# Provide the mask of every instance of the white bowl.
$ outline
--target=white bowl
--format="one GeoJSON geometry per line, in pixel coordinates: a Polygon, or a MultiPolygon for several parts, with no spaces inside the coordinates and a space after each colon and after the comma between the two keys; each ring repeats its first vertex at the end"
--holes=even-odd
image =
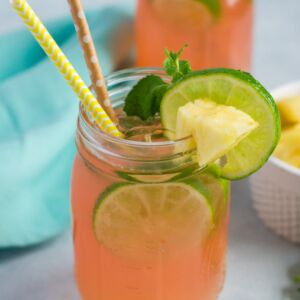
{"type": "MultiPolygon", "coordinates": [[[[300,169],[292,166],[280,160],[273,156],[271,157],[264,167],[255,174],[250,177],[250,188],[252,193],[253,205],[259,216],[268,228],[272,229],[276,233],[286,239],[295,243],[300,243],[300,169]]],[[[281,86],[272,92],[273,97],[278,101],[285,97],[289,96],[300,95],[300,81],[281,86]]]]}

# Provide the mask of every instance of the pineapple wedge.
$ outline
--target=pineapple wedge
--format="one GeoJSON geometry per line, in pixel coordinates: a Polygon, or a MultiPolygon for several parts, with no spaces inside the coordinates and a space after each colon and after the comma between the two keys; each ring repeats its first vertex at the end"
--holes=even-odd
{"type": "MultiPolygon", "coordinates": [[[[195,123],[195,118],[209,114],[211,114],[216,108],[216,103],[199,100],[194,101],[196,102],[189,102],[185,105],[179,108],[177,117],[176,130],[176,140],[187,137],[194,135],[193,134],[195,123]],[[198,102],[202,104],[197,104],[198,102]]],[[[184,152],[186,150],[192,149],[196,147],[196,143],[194,139],[187,139],[180,150],[184,152]]]]}
{"type": "Polygon", "coordinates": [[[219,159],[235,146],[253,130],[258,127],[258,123],[252,119],[249,115],[231,106],[218,105],[213,102],[197,100],[194,103],[190,102],[184,106],[179,108],[177,117],[176,132],[176,138],[179,139],[190,135],[193,137],[192,141],[185,144],[186,150],[196,145],[198,154],[198,161],[200,166],[204,166],[219,159]]]}
{"type": "Polygon", "coordinates": [[[300,123],[300,96],[296,96],[288,98],[287,98],[279,102],[278,103],[278,107],[280,112],[282,125],[284,127],[292,124],[299,123],[300,123]]]}
{"type": "Polygon", "coordinates": [[[279,143],[274,153],[275,156],[280,159],[296,167],[300,168],[300,123],[297,124],[282,131],[281,138],[279,143]]]}

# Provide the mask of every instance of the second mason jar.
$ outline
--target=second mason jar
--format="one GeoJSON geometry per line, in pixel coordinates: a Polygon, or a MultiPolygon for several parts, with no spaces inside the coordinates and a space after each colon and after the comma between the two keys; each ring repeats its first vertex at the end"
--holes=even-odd
{"type": "Polygon", "coordinates": [[[164,49],[167,48],[173,51],[179,50],[183,45],[188,44],[188,48],[184,52],[183,57],[189,60],[194,69],[201,69],[219,67],[224,67],[245,70],[249,70],[251,62],[253,7],[253,0],[213,0],[209,1],[197,0],[138,0],[136,12],[136,27],[137,61],[137,66],[162,66],[164,58],[164,49]]]}

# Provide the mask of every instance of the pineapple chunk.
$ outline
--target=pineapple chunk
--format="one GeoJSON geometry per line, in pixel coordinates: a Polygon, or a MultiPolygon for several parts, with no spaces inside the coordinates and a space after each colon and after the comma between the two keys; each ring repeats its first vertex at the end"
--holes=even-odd
{"type": "MultiPolygon", "coordinates": [[[[189,102],[185,105],[179,108],[177,116],[176,129],[176,140],[181,139],[187,137],[192,136],[194,130],[195,120],[197,117],[209,114],[215,109],[217,105],[212,102],[208,102],[201,100],[197,100],[194,102],[189,102]],[[200,104],[196,104],[199,102],[200,104]]],[[[194,139],[187,139],[180,150],[183,151],[195,148],[196,147],[196,143],[194,139]]]]}
{"type": "Polygon", "coordinates": [[[284,161],[296,167],[300,168],[300,123],[296,125],[295,125],[284,130],[282,132],[280,141],[274,153],[275,156],[284,161]]]}
{"type": "MultiPolygon", "coordinates": [[[[191,135],[193,136],[193,143],[197,146],[199,166],[202,166],[215,161],[224,155],[235,146],[253,130],[258,127],[258,123],[245,113],[231,106],[218,105],[212,102],[200,100],[197,100],[193,103],[189,103],[179,109],[177,119],[176,137],[180,138],[191,135]]],[[[185,145],[187,148],[193,146],[191,143],[185,145]]]]}
{"type": "Polygon", "coordinates": [[[296,96],[288,98],[287,98],[279,102],[278,103],[278,107],[280,112],[282,125],[284,127],[292,124],[299,123],[300,123],[300,96],[296,96]]]}

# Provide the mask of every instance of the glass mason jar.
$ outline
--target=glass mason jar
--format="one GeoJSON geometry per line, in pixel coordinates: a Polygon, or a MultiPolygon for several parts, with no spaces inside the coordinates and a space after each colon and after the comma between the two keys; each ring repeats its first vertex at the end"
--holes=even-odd
{"type": "MultiPolygon", "coordinates": [[[[228,182],[218,177],[210,169],[200,170],[195,159],[196,151],[181,152],[182,144],[187,142],[190,137],[176,141],[159,140],[152,142],[143,142],[134,140],[116,139],[96,129],[81,106],[76,137],[78,153],[74,163],[72,179],[72,206],[76,280],[83,300],[198,300],[216,300],[223,285],[225,270],[225,260],[227,248],[228,204],[228,182]]],[[[149,73],[162,74],[158,69],[133,69],[115,73],[107,78],[109,93],[115,108],[122,106],[127,93],[136,82],[149,73]]]]}
{"type": "Polygon", "coordinates": [[[182,56],[190,61],[194,69],[201,69],[217,67],[223,67],[246,70],[250,70],[252,39],[253,7],[253,0],[212,0],[208,1],[196,0],[137,0],[136,21],[137,64],[137,66],[162,66],[164,58],[164,49],[167,48],[174,51],[179,50],[185,43],[189,46],[184,52],[182,56]],[[204,5],[204,2],[209,4],[204,5]]]}

